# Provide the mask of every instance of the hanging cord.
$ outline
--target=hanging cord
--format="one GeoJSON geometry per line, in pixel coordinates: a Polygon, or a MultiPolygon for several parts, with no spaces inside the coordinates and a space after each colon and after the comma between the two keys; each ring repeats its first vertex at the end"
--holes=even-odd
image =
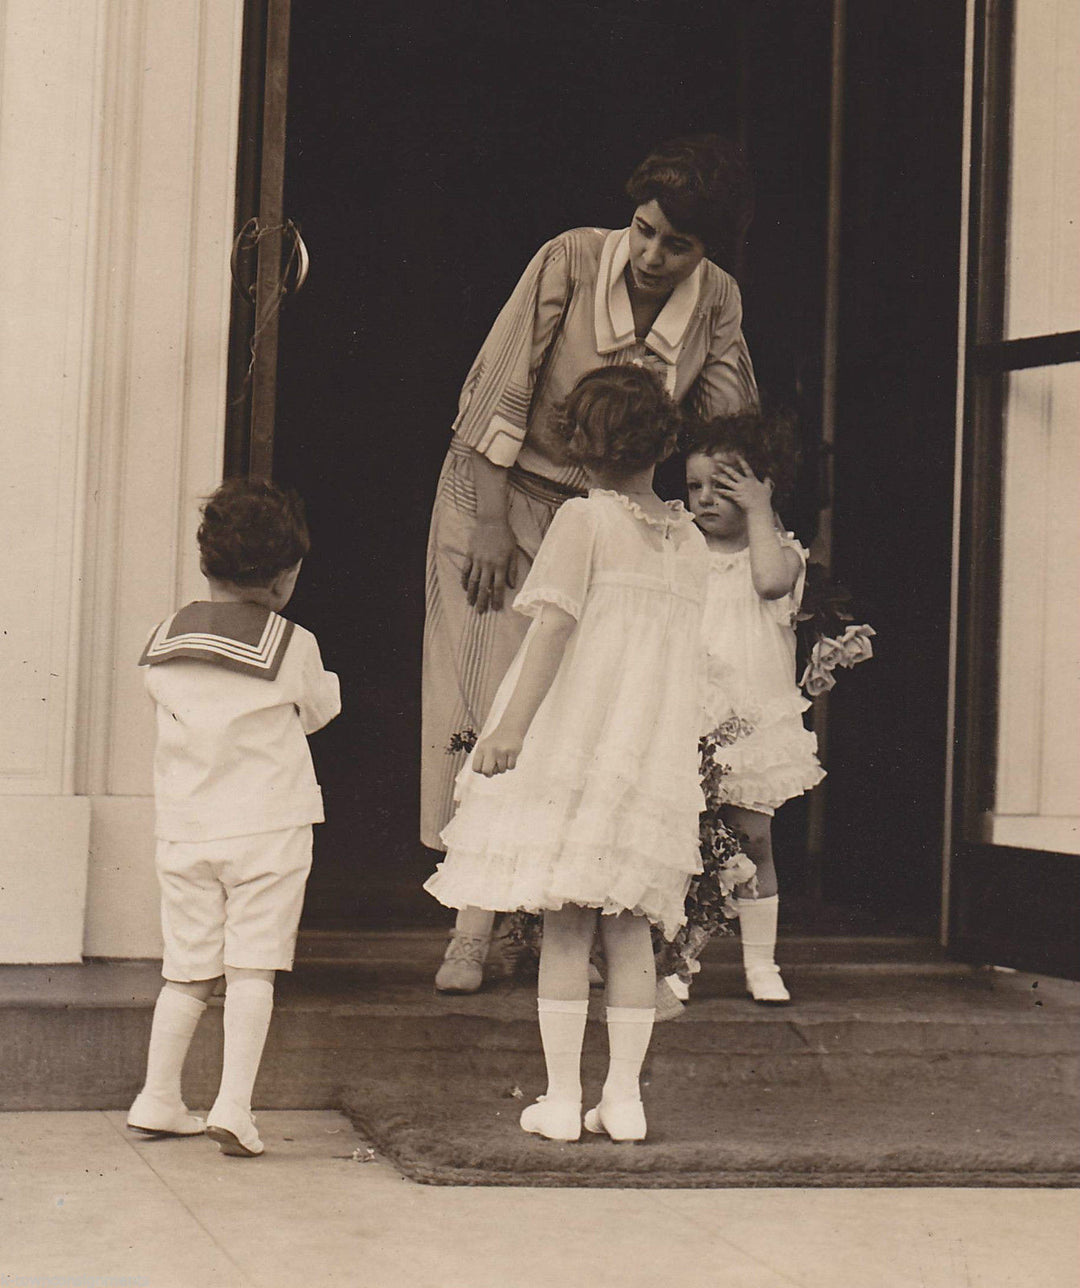
{"type": "Polygon", "coordinates": [[[264,302],[261,312],[257,312],[256,319],[249,344],[250,360],[232,405],[238,405],[245,399],[251,386],[260,338],[280,310],[284,299],[290,293],[295,294],[305,283],[308,270],[308,256],[298,227],[291,218],[282,224],[261,226],[255,216],[244,224],[235,240],[230,263],[231,274],[236,291],[253,305],[256,300],[256,281],[246,286],[240,280],[239,259],[242,254],[257,250],[261,241],[272,233],[292,234],[290,250],[283,266],[276,294],[264,302]],[[295,279],[291,288],[289,282],[291,273],[295,279]]]}

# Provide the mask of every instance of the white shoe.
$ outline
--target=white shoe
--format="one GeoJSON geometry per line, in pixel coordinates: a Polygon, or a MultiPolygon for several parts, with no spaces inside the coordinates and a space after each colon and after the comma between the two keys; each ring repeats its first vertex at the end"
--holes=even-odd
{"type": "Polygon", "coordinates": [[[685,1002],[689,1000],[690,990],[690,985],[686,982],[677,974],[673,974],[665,977],[667,983],[673,993],[680,1001],[685,1002]]]}
{"type": "Polygon", "coordinates": [[[601,1101],[597,1106],[586,1113],[584,1120],[585,1130],[595,1134],[607,1134],[614,1143],[645,1140],[647,1126],[642,1102],[638,1099],[612,1102],[601,1101]]]}
{"type": "Polygon", "coordinates": [[[520,1117],[520,1125],[524,1131],[554,1140],[567,1141],[576,1141],[580,1139],[582,1123],[580,1102],[550,1100],[541,1095],[535,1102],[524,1109],[520,1117]]]}
{"type": "Polygon", "coordinates": [[[778,967],[774,963],[749,967],[746,971],[746,987],[748,993],[756,1003],[767,1005],[788,1005],[792,999],[784,984],[778,967]]]}
{"type": "Polygon", "coordinates": [[[193,1136],[205,1133],[206,1125],[202,1118],[189,1112],[182,1102],[173,1103],[160,1101],[143,1091],[137,1096],[130,1109],[127,1119],[127,1128],[151,1136],[193,1136]]]}
{"type": "Polygon", "coordinates": [[[262,1155],[264,1147],[256,1129],[253,1115],[235,1106],[215,1104],[208,1115],[205,1133],[220,1146],[221,1152],[227,1155],[241,1157],[252,1157],[262,1155]]]}
{"type": "Polygon", "coordinates": [[[654,1019],[657,1024],[677,1018],[685,1011],[684,1003],[676,995],[670,984],[670,978],[662,977],[657,980],[656,985],[654,1007],[655,1012],[654,1019]]]}

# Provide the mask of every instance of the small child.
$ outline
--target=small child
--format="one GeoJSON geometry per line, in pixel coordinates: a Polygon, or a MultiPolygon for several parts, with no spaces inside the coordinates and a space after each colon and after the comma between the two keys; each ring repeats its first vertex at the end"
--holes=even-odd
{"type": "MultiPolygon", "coordinates": [[[[747,990],[756,1002],[777,1005],[791,1001],[775,961],[778,889],[771,839],[771,818],[778,806],[812,787],[825,776],[816,756],[816,736],[802,725],[802,712],[810,705],[795,683],[796,640],[794,627],[805,579],[806,551],[791,534],[784,533],[773,507],[774,489],[781,494],[791,485],[796,453],[790,421],[755,413],[717,419],[694,431],[687,442],[688,505],[710,549],[710,567],[704,621],[708,663],[707,703],[708,747],[718,772],[708,775],[722,803],[721,813],[757,869],[755,885],[740,887],[737,901],[747,990]]],[[[686,980],[668,979],[678,995],[685,996],[686,980]]]]}
{"type": "Polygon", "coordinates": [[[129,1128],[156,1135],[209,1135],[227,1155],[254,1156],[264,1152],[251,1113],[251,1097],[272,1013],[275,970],[291,970],[306,881],[312,858],[312,824],[323,821],[322,801],[306,739],[340,712],[338,676],[324,670],[315,636],[277,614],[290,599],[310,543],[300,498],[267,482],[232,479],[221,485],[205,504],[197,539],[211,599],[189,604],[155,628],[140,660],[156,710],[157,740],[155,758],[156,864],[161,890],[165,983],[155,1005],[144,1086],[128,1113],[129,1128]],[[219,1093],[205,1123],[186,1109],[181,1096],[181,1071],[195,1028],[222,975],[226,978],[223,1067],[219,1093]]]}
{"type": "Polygon", "coordinates": [[[699,687],[702,679],[701,612],[708,565],[705,543],[681,502],[663,503],[652,489],[654,468],[673,450],[678,414],[655,375],[633,365],[604,367],[582,376],[566,400],[559,428],[568,460],[585,468],[593,487],[587,497],[567,500],[556,514],[514,607],[535,619],[498,692],[480,738],[458,778],[459,811],[443,832],[448,854],[424,887],[447,906],[544,912],[544,928],[539,970],[538,1012],[548,1080],[547,1092],[521,1114],[521,1128],[553,1140],[578,1140],[582,1129],[580,1063],[589,997],[588,963],[597,923],[606,955],[609,1069],[599,1104],[585,1115],[584,1127],[617,1140],[643,1140],[647,1130],[638,1081],[654,1023],[655,975],[649,923],[671,937],[684,920],[684,900],[691,877],[700,870],[697,827],[703,799],[698,778],[699,687]]]}

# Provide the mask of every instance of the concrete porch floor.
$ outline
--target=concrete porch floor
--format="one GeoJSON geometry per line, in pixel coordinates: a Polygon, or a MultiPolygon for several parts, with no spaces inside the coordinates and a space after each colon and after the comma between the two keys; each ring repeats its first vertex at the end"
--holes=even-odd
{"type": "Polygon", "coordinates": [[[257,1160],[226,1159],[207,1139],[150,1141],[132,1140],[120,1112],[0,1113],[0,1284],[57,1288],[472,1288],[646,1288],[665,1283],[690,1288],[1075,1288],[1080,1272],[1076,1233],[1080,1214],[1080,1192],[1063,1190],[662,1190],[456,1189],[413,1185],[368,1153],[344,1117],[332,1111],[276,1111],[259,1115],[269,1153],[257,1160]]]}
{"type": "MultiPolygon", "coordinates": [[[[339,1061],[467,1059],[462,1037],[513,1064],[536,1043],[533,987],[503,982],[477,997],[438,998],[430,986],[444,938],[435,932],[305,936],[294,976],[281,979],[280,1008],[257,1092],[266,1157],[228,1160],[206,1139],[145,1142],[125,1132],[123,1109],[139,1084],[151,1006],[160,983],[156,963],[93,963],[82,967],[0,967],[0,1108],[40,1110],[0,1113],[0,1285],[168,1288],[531,1288],[561,1283],[577,1288],[860,1288],[1076,1288],[1080,1275],[1077,1237],[1080,1191],[1064,1189],[789,1189],[655,1190],[456,1188],[415,1185],[375,1156],[334,1106],[339,1061]]],[[[719,1031],[732,1061],[827,1062],[832,1077],[845,1061],[910,1060],[912,1076],[947,1052],[964,1076],[1015,1054],[1026,1081],[1038,1071],[1049,1087],[1073,1083],[1080,984],[957,967],[924,940],[791,937],[781,947],[797,1005],[777,1012],[756,1008],[741,995],[735,942],[714,946],[684,1019],[658,1029],[658,1059],[678,1061],[687,1050],[705,1050],[719,1031]]],[[[211,1023],[194,1048],[188,1102],[202,1106],[216,1078],[221,1031],[211,1023]]]]}

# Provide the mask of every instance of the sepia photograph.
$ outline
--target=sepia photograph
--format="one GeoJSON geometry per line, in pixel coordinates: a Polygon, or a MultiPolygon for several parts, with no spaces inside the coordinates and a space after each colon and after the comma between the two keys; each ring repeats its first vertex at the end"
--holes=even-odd
{"type": "Polygon", "coordinates": [[[5,465],[0,572],[0,1288],[656,1288],[1078,1288],[1080,1270],[1080,9],[1075,0],[139,0],[6,0],[0,6],[0,437],[5,465]]]}

